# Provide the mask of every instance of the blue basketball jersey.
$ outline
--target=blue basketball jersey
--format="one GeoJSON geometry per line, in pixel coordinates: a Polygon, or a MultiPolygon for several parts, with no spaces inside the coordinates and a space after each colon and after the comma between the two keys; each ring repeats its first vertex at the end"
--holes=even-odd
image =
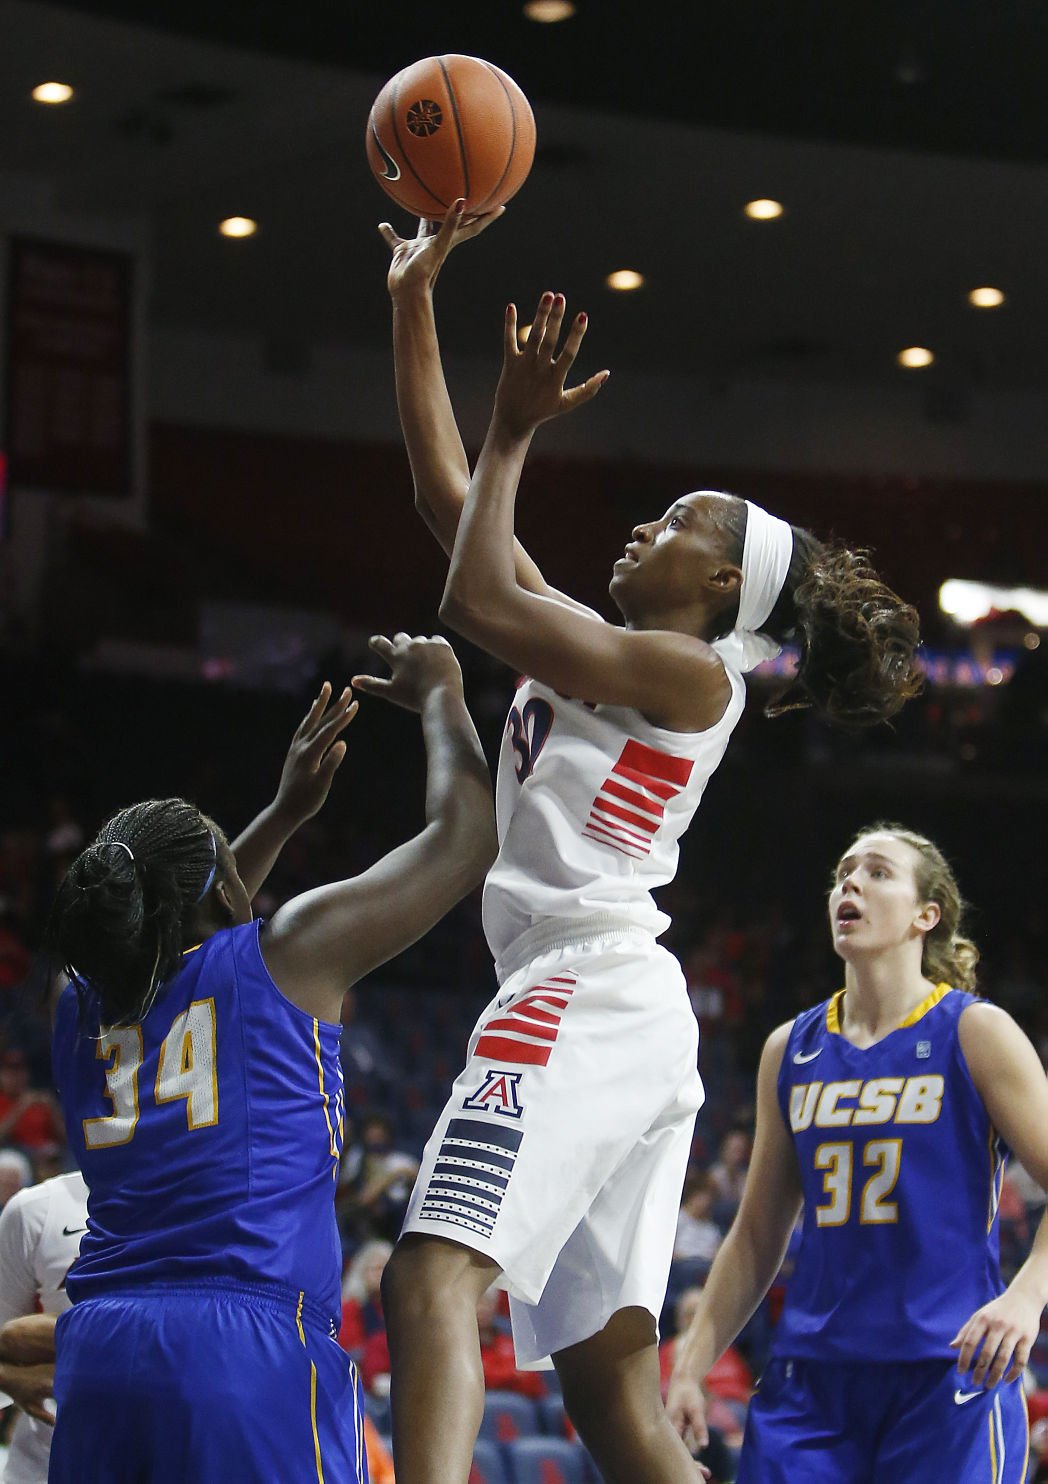
{"type": "Polygon", "coordinates": [[[1007,1152],[971,1079],[958,1039],[958,1018],[975,997],[941,984],[895,1030],[873,1046],[860,1050],[841,1034],[839,1016],[844,991],[796,1018],[785,1050],[778,1079],[779,1104],[798,1157],[804,1199],[803,1236],[773,1348],[779,1357],[818,1360],[915,1360],[955,1357],[948,1343],[975,1311],[1003,1291],[999,1267],[997,1211],[1007,1152]]]}
{"type": "Polygon", "coordinates": [[[74,1302],[129,1285],[222,1278],[245,1283],[268,1283],[299,1292],[333,1320],[340,1312],[341,1253],[334,1211],[334,1192],[344,1130],[340,1027],[317,1020],[291,1004],[278,990],[264,965],[259,942],[261,922],[220,931],[183,955],[182,965],[139,1024],[100,1030],[93,996],[85,992],[86,1013],[80,1017],[76,987],[69,985],[60,997],[54,1033],[54,1069],[73,1152],[89,1187],[89,1226],[66,1286],[74,1302]]]}

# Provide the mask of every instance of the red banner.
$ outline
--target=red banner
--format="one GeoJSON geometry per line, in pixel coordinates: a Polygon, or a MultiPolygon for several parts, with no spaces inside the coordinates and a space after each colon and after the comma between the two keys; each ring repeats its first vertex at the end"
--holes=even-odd
{"type": "Polygon", "coordinates": [[[16,238],[11,244],[8,356],[7,448],[11,489],[32,488],[119,496],[131,493],[131,438],[130,371],[132,259],[126,254],[16,238]]]}

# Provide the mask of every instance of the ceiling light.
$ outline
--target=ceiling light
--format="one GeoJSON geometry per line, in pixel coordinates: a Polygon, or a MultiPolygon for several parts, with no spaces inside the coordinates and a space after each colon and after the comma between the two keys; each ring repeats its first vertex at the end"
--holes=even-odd
{"type": "Polygon", "coordinates": [[[744,213],[753,220],[771,220],[783,216],[785,208],[781,202],[768,198],[758,198],[747,203],[744,208],[744,213]]]}
{"type": "Polygon", "coordinates": [[[994,287],[984,286],[971,290],[968,296],[969,303],[973,306],[979,308],[995,308],[1001,306],[1005,301],[1005,296],[1002,291],[994,287]]]}
{"type": "Polygon", "coordinates": [[[523,9],[525,16],[530,20],[541,23],[556,23],[570,18],[575,15],[576,7],[572,0],[528,0],[523,9]]]}
{"type": "Polygon", "coordinates": [[[245,238],[254,235],[258,229],[258,223],[250,218],[239,216],[232,216],[220,222],[218,230],[224,236],[234,238],[245,238]]]}
{"type": "Polygon", "coordinates": [[[609,274],[605,281],[607,286],[613,290],[623,292],[633,291],[642,287],[645,281],[643,275],[632,269],[620,269],[609,274]]]}
{"type": "Polygon", "coordinates": [[[927,367],[933,363],[935,358],[933,352],[925,347],[911,346],[900,351],[896,358],[899,365],[909,369],[915,369],[927,367]]]}
{"type": "Polygon", "coordinates": [[[74,95],[74,90],[70,85],[59,82],[51,81],[42,83],[33,88],[31,95],[34,100],[40,103],[53,105],[68,102],[74,95]]]}
{"type": "Polygon", "coordinates": [[[969,626],[981,620],[1003,614],[1021,613],[1031,625],[1048,626],[1048,590],[1024,587],[1006,588],[970,580],[948,579],[939,589],[939,608],[961,625],[969,626]]]}

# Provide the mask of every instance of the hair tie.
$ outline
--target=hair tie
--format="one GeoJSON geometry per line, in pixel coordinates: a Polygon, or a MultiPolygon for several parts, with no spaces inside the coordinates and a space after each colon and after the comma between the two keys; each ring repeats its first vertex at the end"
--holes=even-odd
{"type": "Polygon", "coordinates": [[[135,857],[130,847],[125,842],[118,840],[107,840],[100,843],[107,845],[114,846],[120,848],[126,852],[130,860],[135,864],[135,857]]]}
{"type": "Polygon", "coordinates": [[[208,836],[213,858],[209,872],[196,902],[198,904],[204,899],[211,887],[217,871],[217,845],[214,834],[209,829],[208,836]]]}

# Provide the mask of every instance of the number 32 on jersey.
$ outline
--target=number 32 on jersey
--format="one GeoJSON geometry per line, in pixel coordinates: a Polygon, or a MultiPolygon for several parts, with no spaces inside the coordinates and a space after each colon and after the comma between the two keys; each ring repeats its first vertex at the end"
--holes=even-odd
{"type": "MultiPolygon", "coordinates": [[[[218,1099],[215,1004],[211,998],[193,1002],[175,1019],[161,1046],[153,1093],[155,1104],[184,1100],[188,1130],[193,1131],[218,1124],[218,1099]]],[[[106,1096],[113,1105],[113,1115],[82,1120],[85,1142],[89,1149],[113,1148],[131,1142],[140,1114],[138,1073],[144,1058],[141,1025],[130,1025],[103,1030],[96,1048],[96,1057],[105,1063],[106,1096]]]]}

